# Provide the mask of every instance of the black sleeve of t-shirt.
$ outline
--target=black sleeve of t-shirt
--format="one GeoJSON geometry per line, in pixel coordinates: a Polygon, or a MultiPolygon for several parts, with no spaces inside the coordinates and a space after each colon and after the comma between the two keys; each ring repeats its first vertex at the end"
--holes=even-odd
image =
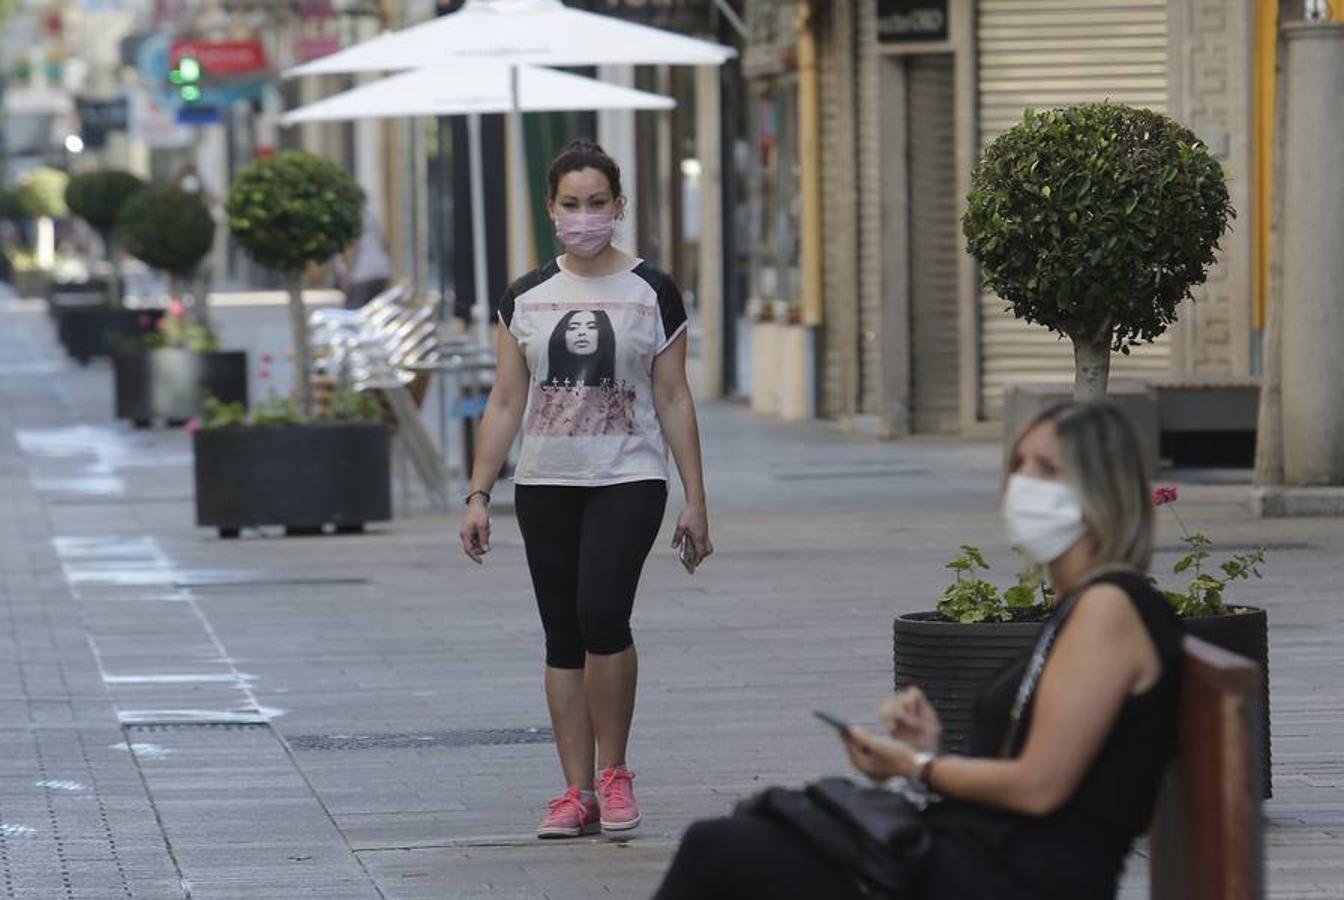
{"type": "Polygon", "coordinates": [[[503,294],[499,302],[498,311],[501,320],[506,328],[511,327],[511,323],[514,313],[516,299],[558,273],[558,267],[556,261],[552,259],[545,264],[520,277],[510,284],[503,294]]]}
{"type": "Polygon", "coordinates": [[[674,280],[665,273],[646,262],[641,262],[633,271],[650,285],[655,291],[663,327],[664,341],[669,340],[687,321],[687,314],[682,295],[674,280]]]}

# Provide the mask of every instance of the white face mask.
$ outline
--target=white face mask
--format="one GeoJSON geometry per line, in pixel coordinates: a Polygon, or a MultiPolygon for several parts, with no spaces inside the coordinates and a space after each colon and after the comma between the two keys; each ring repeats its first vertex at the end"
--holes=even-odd
{"type": "Polygon", "coordinates": [[[1024,475],[1014,474],[1009,478],[1003,499],[1002,512],[1011,545],[1021,551],[1032,564],[1045,565],[1058,558],[1086,533],[1081,506],[1076,494],[1068,485],[1024,475]]]}

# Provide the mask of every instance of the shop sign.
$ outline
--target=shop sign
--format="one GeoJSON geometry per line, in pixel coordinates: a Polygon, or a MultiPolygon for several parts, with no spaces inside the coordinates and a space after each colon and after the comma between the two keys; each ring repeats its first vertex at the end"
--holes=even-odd
{"type": "Polygon", "coordinates": [[[262,72],[267,69],[268,63],[261,42],[256,40],[209,41],[201,40],[174,40],[171,47],[170,62],[175,67],[183,56],[197,58],[205,77],[262,72]]]}
{"type": "Polygon", "coordinates": [[[80,135],[86,147],[96,149],[105,145],[107,133],[114,130],[123,131],[129,127],[129,114],[128,103],[125,97],[109,100],[81,98],[77,97],[75,101],[77,113],[80,121],[80,135]]]}
{"type": "Polygon", "coordinates": [[[294,42],[294,55],[297,62],[306,62],[335,52],[343,46],[340,35],[334,6],[326,0],[307,0],[298,5],[297,9],[299,30],[294,42]]]}
{"type": "Polygon", "coordinates": [[[948,0],[877,0],[877,28],[878,40],[885,43],[932,42],[942,42],[948,40],[948,0]]]}

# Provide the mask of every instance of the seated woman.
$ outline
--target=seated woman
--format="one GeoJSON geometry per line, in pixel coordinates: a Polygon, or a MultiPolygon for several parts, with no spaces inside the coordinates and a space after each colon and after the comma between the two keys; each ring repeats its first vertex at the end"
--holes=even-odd
{"type": "MultiPolygon", "coordinates": [[[[878,783],[900,776],[924,784],[941,799],[923,813],[934,840],[909,897],[945,900],[1086,900],[1113,897],[1130,843],[1148,827],[1162,776],[1176,748],[1182,630],[1169,604],[1145,578],[1153,547],[1153,507],[1138,437],[1122,413],[1110,404],[1063,404],[1029,424],[1014,447],[1002,508],[1011,543],[1048,570],[1060,623],[1032,696],[1020,714],[1016,745],[1005,748],[1014,700],[1030,660],[1025,658],[998,676],[980,697],[968,755],[939,754],[940,724],[937,714],[917,687],[904,690],[883,703],[878,714],[889,736],[850,727],[845,743],[854,767],[878,783]]],[[[854,900],[874,896],[787,827],[767,818],[747,816],[697,822],[687,832],[655,900],[779,899],[854,900]]]]}

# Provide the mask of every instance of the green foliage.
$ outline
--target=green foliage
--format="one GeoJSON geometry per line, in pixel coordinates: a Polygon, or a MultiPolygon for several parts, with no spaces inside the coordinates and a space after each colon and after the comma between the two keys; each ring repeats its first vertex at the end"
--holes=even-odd
{"type": "Polygon", "coordinates": [[[1029,566],[1019,574],[1016,584],[1001,594],[994,585],[978,575],[991,568],[979,549],[970,545],[961,545],[959,554],[946,564],[946,568],[955,572],[955,581],[946,588],[936,610],[947,619],[963,623],[1022,621],[1043,618],[1047,612],[1039,569],[1029,566]]]}
{"type": "Polygon", "coordinates": [[[117,222],[119,212],[128,199],[146,187],[145,182],[131,172],[115,169],[86,172],[73,176],[65,188],[65,204],[76,215],[82,218],[98,232],[105,235],[112,231],[117,222]]]}
{"type": "Polygon", "coordinates": [[[34,170],[20,178],[17,185],[18,204],[24,215],[30,218],[48,217],[57,218],[65,216],[68,211],[65,202],[65,192],[69,179],[68,175],[61,170],[45,167],[34,170]]]}
{"type": "Polygon", "coordinates": [[[1224,595],[1227,585],[1233,581],[1262,577],[1260,566],[1265,562],[1266,552],[1264,547],[1256,547],[1252,552],[1235,554],[1219,566],[1220,575],[1205,571],[1204,564],[1210,555],[1211,540],[1201,532],[1186,533],[1182,539],[1189,549],[1174,565],[1173,570],[1176,574],[1194,573],[1188,586],[1184,592],[1164,590],[1163,594],[1172,602],[1179,616],[1197,616],[1222,615],[1228,611],[1224,595]]]}
{"type": "Polygon", "coordinates": [[[200,427],[204,429],[218,428],[242,425],[247,422],[247,410],[243,403],[231,402],[226,403],[213,396],[208,396],[205,401],[205,408],[200,427]]]}
{"type": "Polygon", "coordinates": [[[326,158],[299,151],[290,151],[252,163],[239,173],[228,196],[227,209],[231,231],[249,255],[261,265],[286,272],[301,270],[308,262],[323,262],[347,248],[362,232],[363,191],[341,167],[326,158]]]}
{"type": "Polygon", "coordinates": [[[1009,304],[1015,316],[1087,344],[1110,337],[1112,349],[1126,353],[1132,344],[1154,340],[1175,320],[1178,306],[1205,277],[1232,212],[1223,169],[1191,131],[1159,113],[1104,102],[1041,112],[1027,111],[1022,122],[997,137],[974,170],[963,227],[969,250],[981,263],[985,285],[1009,304]]]}
{"type": "Polygon", "coordinates": [[[151,267],[181,277],[190,276],[212,248],[215,224],[206,205],[198,195],[170,186],[150,186],[131,196],[121,207],[116,226],[127,251],[151,267]]]}
{"type": "Polygon", "coordinates": [[[312,419],[304,416],[293,397],[274,393],[255,405],[250,413],[241,403],[222,403],[214,398],[207,398],[205,412],[199,427],[206,429],[239,426],[275,426],[321,422],[360,422],[375,423],[383,421],[383,410],[373,394],[342,388],[332,394],[329,406],[318,416],[312,419]]]}
{"type": "Polygon", "coordinates": [[[8,220],[16,223],[26,217],[17,190],[7,189],[0,187],[0,220],[8,220]]]}

